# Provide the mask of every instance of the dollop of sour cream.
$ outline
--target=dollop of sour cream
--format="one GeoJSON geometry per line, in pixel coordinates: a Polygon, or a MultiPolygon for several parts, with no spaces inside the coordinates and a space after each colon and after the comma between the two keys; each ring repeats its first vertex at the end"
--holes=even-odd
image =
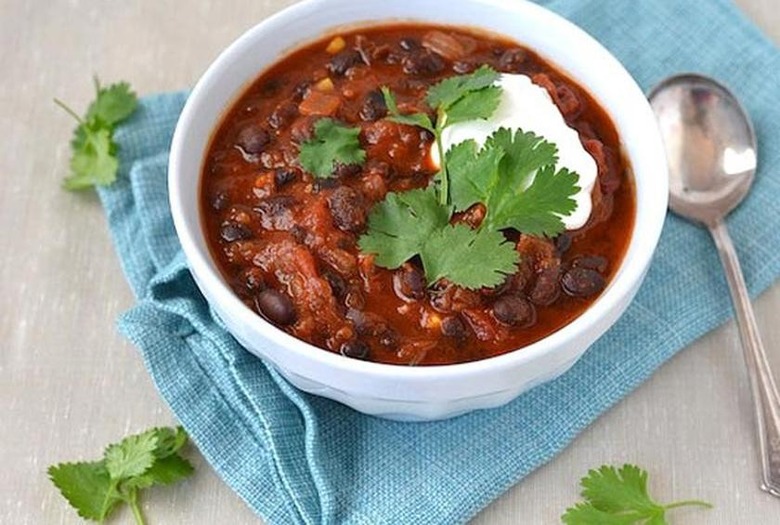
{"type": "MultiPolygon", "coordinates": [[[[501,74],[495,85],[502,87],[502,96],[498,107],[490,119],[469,121],[455,124],[444,129],[442,139],[444,151],[457,144],[469,139],[474,139],[481,147],[492,133],[502,127],[514,130],[530,131],[557,145],[558,153],[557,169],[564,167],[579,174],[578,186],[581,190],[572,197],[577,204],[576,208],[570,215],[561,217],[566,229],[573,230],[584,226],[590,216],[592,208],[591,193],[597,178],[597,165],[593,158],[583,147],[577,132],[566,124],[563,116],[545,88],[534,84],[528,76],[520,74],[501,74]]],[[[435,144],[431,150],[430,157],[433,164],[438,168],[440,164],[435,144]]]]}

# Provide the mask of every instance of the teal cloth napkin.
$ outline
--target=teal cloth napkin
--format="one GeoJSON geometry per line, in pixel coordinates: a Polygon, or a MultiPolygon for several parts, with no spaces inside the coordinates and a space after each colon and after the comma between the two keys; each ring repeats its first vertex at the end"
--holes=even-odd
{"type": "MultiPolygon", "coordinates": [[[[160,392],[215,470],[258,514],[273,524],[381,524],[456,523],[466,521],[492,500],[556,454],[598,416],[635,388],[669,357],[731,316],[728,293],[713,246],[704,230],[670,216],[646,282],[624,317],[563,377],[536,388],[506,406],[436,423],[402,424],[364,416],[334,402],[296,391],[261,361],[242,349],[216,322],[188,272],[170,219],[166,186],[167,155],[171,134],[187,94],[175,93],[144,98],[135,116],[115,134],[121,149],[121,170],[118,182],[100,192],[115,244],[139,304],[120,318],[119,329],[137,345],[160,392]]],[[[780,272],[780,107],[776,102],[780,83],[780,52],[727,0],[688,1],[670,0],[553,0],[541,3],[579,24],[609,48],[646,90],[671,72],[698,71],[713,75],[734,88],[753,116],[761,145],[756,189],[728,221],[752,292],[756,294],[770,285],[780,272]]]]}

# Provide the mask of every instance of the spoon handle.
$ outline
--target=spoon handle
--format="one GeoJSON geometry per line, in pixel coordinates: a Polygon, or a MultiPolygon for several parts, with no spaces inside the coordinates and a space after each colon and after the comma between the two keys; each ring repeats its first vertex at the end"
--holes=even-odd
{"type": "Polygon", "coordinates": [[[774,380],[760,336],[752,307],[736,252],[724,221],[717,221],[709,227],[724,267],[733,302],[754,402],[762,463],[763,476],[761,488],[773,495],[780,497],[780,395],[774,380]]]}

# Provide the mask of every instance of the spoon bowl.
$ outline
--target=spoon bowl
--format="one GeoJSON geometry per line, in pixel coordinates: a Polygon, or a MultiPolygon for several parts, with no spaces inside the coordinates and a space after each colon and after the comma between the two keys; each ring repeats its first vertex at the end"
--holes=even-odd
{"type": "Polygon", "coordinates": [[[742,201],[752,185],[757,164],[756,138],[752,124],[744,108],[728,89],[711,79],[695,74],[673,76],[660,84],[650,94],[651,105],[656,115],[665,144],[670,172],[670,207],[675,213],[708,225],[724,217],[742,201]]]}
{"type": "Polygon", "coordinates": [[[725,271],[734,306],[754,403],[762,472],[761,488],[771,494],[780,497],[780,396],[770,369],[737,256],[723,218],[745,198],[753,182],[757,164],[756,136],[748,114],[727,88],[711,79],[696,74],[686,74],[669,78],[652,90],[649,97],[664,142],[669,169],[669,206],[677,214],[705,225],[713,237],[725,271]]]}

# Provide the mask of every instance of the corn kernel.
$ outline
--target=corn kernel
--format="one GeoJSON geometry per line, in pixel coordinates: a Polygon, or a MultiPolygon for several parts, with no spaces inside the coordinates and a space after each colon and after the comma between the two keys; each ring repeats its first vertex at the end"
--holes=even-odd
{"type": "Polygon", "coordinates": [[[331,91],[334,89],[334,85],[332,81],[328,76],[315,84],[315,89],[322,91],[331,91]]]}
{"type": "Polygon", "coordinates": [[[427,312],[426,310],[423,314],[421,321],[423,328],[432,329],[437,329],[441,327],[441,317],[437,314],[433,312],[427,312]]]}
{"type": "Polygon", "coordinates": [[[333,38],[330,42],[326,48],[326,52],[330,54],[335,54],[341,51],[345,48],[346,42],[341,36],[336,36],[338,37],[333,38]]]}

